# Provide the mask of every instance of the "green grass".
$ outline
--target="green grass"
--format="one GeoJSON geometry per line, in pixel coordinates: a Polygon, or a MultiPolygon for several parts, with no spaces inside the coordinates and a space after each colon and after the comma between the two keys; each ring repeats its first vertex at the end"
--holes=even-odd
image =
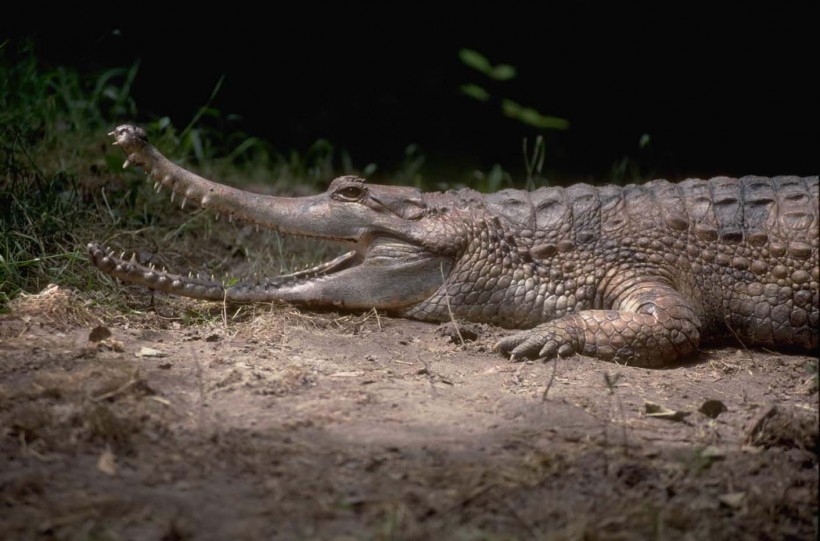
{"type": "Polygon", "coordinates": [[[14,44],[6,42],[0,45],[0,161],[3,165],[0,181],[0,309],[5,308],[10,300],[22,291],[39,291],[51,282],[82,287],[88,283],[87,273],[78,271],[77,263],[86,259],[79,247],[79,232],[86,228],[89,215],[98,210],[96,199],[83,191],[78,181],[82,171],[98,174],[105,165],[104,156],[92,156],[89,144],[106,123],[107,118],[133,114],[136,109],[128,94],[137,71],[137,64],[127,69],[111,69],[100,74],[87,85],[76,71],[64,68],[43,69],[38,64],[30,43],[14,44]]]}

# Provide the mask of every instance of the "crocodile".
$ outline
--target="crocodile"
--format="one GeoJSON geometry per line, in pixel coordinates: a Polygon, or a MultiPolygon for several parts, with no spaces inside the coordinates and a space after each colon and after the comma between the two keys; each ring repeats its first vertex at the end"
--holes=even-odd
{"type": "Polygon", "coordinates": [[[197,299],[242,303],[280,300],[306,306],[360,310],[377,309],[403,317],[429,321],[460,320],[493,324],[516,331],[497,342],[496,349],[514,359],[563,357],[579,354],[636,366],[660,367],[695,354],[703,343],[732,339],[747,345],[816,350],[818,346],[818,176],[796,176],[690,179],[675,183],[660,179],[640,185],[546,187],[531,191],[507,189],[487,195],[468,189],[426,193],[412,187],[369,184],[354,175],[335,178],[323,194],[292,198],[256,194],[210,181],[172,163],[150,144],[142,128],[123,124],[110,133],[128,157],[122,167],[141,166],[158,191],[166,187],[185,204],[190,201],[206,209],[280,232],[349,244],[352,250],[334,259],[299,272],[233,285],[146,267],[97,244],[88,244],[89,259],[102,271],[124,281],[197,299]]]}

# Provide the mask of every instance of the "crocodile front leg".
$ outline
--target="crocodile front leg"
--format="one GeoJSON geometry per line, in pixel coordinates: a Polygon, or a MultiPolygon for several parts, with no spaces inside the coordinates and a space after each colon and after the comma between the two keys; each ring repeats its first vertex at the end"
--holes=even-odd
{"type": "Polygon", "coordinates": [[[681,294],[668,285],[654,282],[642,284],[631,292],[618,304],[617,309],[605,310],[585,310],[550,321],[527,331],[514,334],[499,341],[496,348],[514,358],[522,357],[551,359],[557,356],[569,356],[577,353],[615,362],[639,366],[662,366],[693,353],[698,349],[701,323],[694,309],[681,294]]]}

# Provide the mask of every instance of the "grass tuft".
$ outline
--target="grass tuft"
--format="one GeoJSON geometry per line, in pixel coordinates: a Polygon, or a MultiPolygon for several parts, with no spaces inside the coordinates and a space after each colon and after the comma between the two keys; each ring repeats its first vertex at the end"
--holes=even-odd
{"type": "MultiPolygon", "coordinates": [[[[84,245],[92,240],[111,244],[118,249],[130,248],[181,271],[185,268],[221,275],[236,269],[255,272],[277,269],[285,272],[308,265],[326,255],[324,250],[297,240],[282,239],[273,234],[251,235],[247,227],[222,223],[214,227],[211,213],[182,211],[168,200],[167,192],[156,195],[140,170],[122,171],[122,152],[109,144],[107,133],[118,124],[136,121],[147,129],[150,138],[170,159],[232,185],[243,185],[258,192],[303,195],[324,189],[326,183],[338,174],[357,173],[348,154],[322,139],[303,152],[279,152],[263,141],[232,128],[235,118],[215,107],[222,81],[217,82],[209,98],[181,131],[168,118],[142,119],[130,91],[139,73],[139,63],[85,74],[66,67],[43,67],[38,61],[32,43],[0,42],[0,231],[0,312],[9,311],[10,302],[22,293],[36,294],[51,284],[121,293],[127,288],[94,270],[87,262],[84,245]],[[182,246],[181,252],[167,246],[171,244],[182,246]]],[[[373,163],[364,172],[375,171],[373,163]]]]}

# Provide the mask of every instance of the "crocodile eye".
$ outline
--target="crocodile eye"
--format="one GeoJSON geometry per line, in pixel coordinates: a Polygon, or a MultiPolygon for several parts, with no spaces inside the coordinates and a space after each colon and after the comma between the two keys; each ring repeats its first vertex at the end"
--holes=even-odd
{"type": "Polygon", "coordinates": [[[355,186],[348,186],[336,191],[333,195],[336,198],[345,201],[357,201],[361,199],[365,193],[365,189],[363,187],[355,186]]]}

